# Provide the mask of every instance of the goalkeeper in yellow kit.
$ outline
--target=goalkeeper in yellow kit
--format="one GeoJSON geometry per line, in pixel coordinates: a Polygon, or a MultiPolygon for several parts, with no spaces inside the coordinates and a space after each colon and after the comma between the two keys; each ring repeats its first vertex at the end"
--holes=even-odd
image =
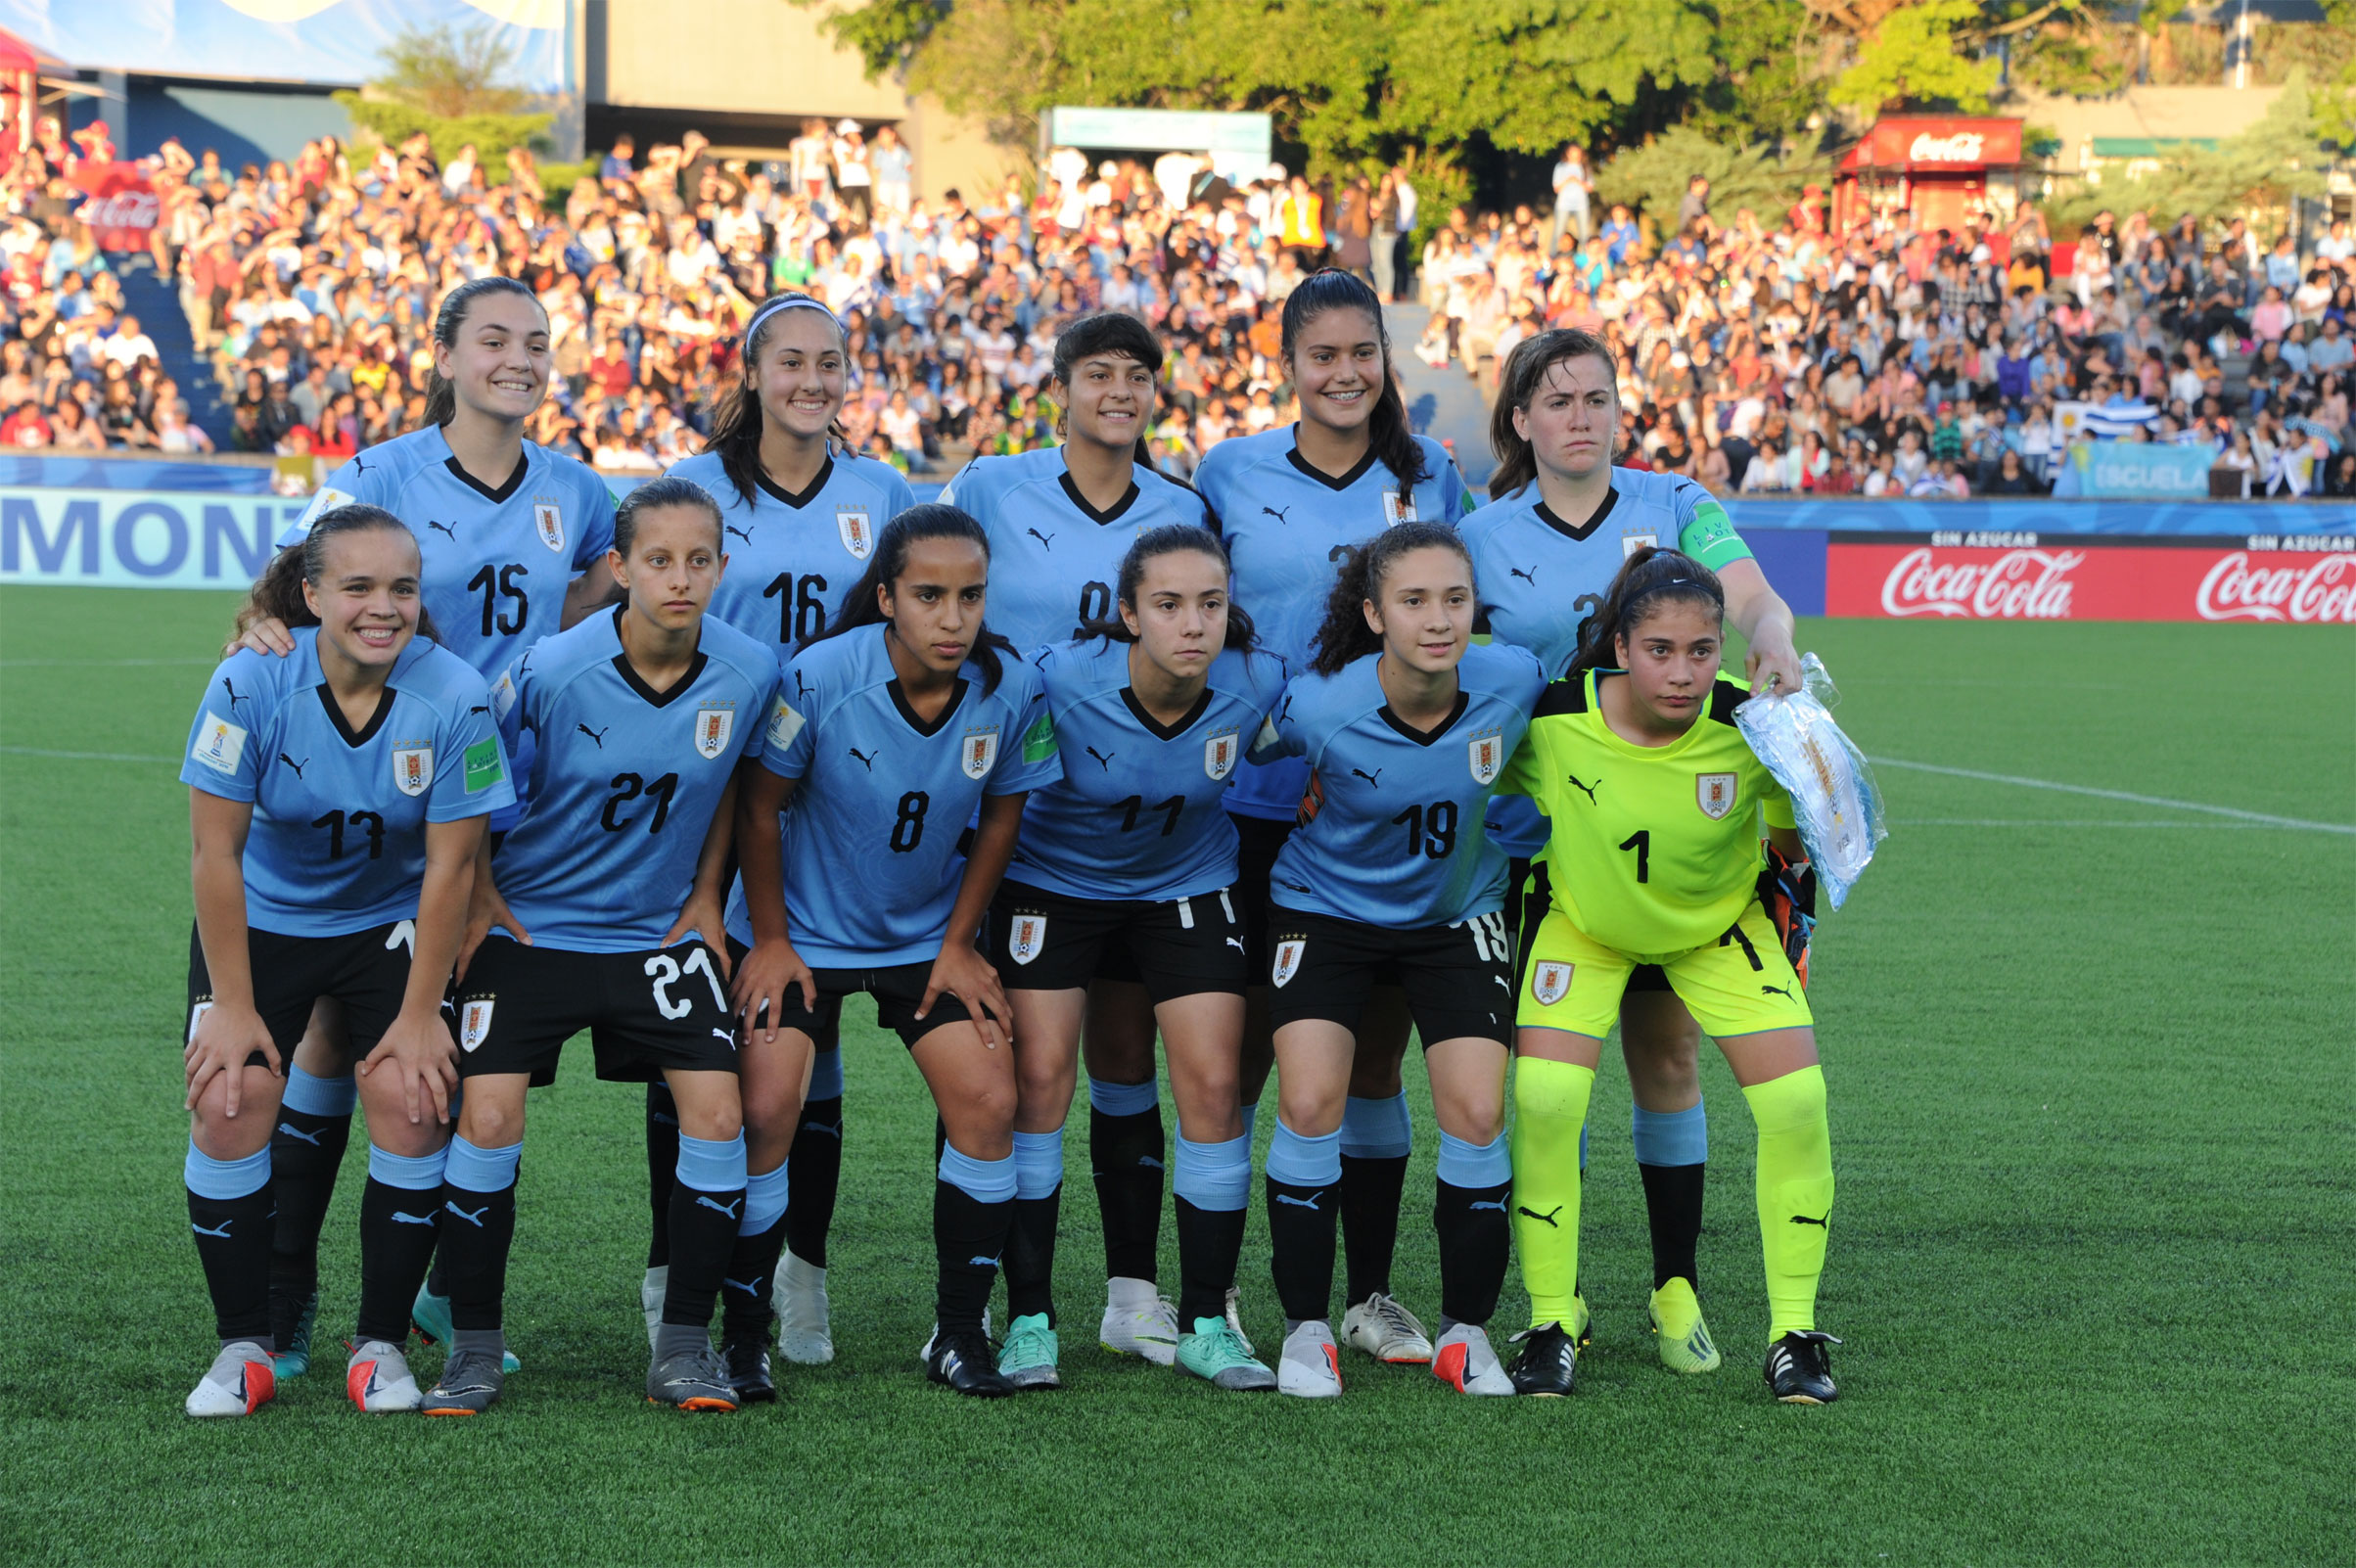
{"type": "MultiPolygon", "coordinates": [[[[1788,797],[1751,751],[1732,718],[1746,690],[1719,677],[1725,598],[1714,574],[1684,554],[1645,547],[1629,555],[1563,679],[1548,686],[1499,789],[1530,796],[1549,817],[1552,903],[1528,950],[1517,1009],[1511,1219],[1534,1321],[1509,1371],[1520,1393],[1565,1396],[1574,1386],[1581,1307],[1576,1294],[1580,1187],[1579,1143],[1599,1052],[1634,966],[1654,963],[1727,1057],[1758,1126],[1757,1197],[1773,1320],[1765,1377],[1778,1400],[1824,1404],[1837,1397],[1814,1311],[1834,1189],[1823,1077],[1803,988],[1777,929],[1759,902],[1761,809],[1775,847],[1793,862],[1802,858],[1788,797]]],[[[1679,1277],[1654,1295],[1653,1319],[1663,1332],[1705,1334],[1689,1283],[1679,1277]]]]}

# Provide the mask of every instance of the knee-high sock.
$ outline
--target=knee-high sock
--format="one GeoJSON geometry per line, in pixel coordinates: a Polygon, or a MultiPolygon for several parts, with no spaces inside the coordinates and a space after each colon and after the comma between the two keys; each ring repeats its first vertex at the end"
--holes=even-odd
{"type": "Polygon", "coordinates": [[[1756,1192],[1772,1318],[1770,1339],[1815,1327],[1815,1301],[1825,1263],[1834,1190],[1825,1084],[1821,1066],[1813,1066],[1744,1089],[1758,1131],[1756,1192]]]}
{"type": "Polygon", "coordinates": [[[1507,1267],[1509,1248],[1508,1205],[1511,1188],[1511,1161],[1502,1132],[1488,1144],[1474,1144],[1442,1131],[1433,1217],[1440,1249],[1443,1331],[1458,1322],[1484,1326],[1494,1314],[1507,1267]]]}
{"type": "Polygon", "coordinates": [[[449,1292],[453,1329],[496,1332],[501,1329],[505,1274],[515,1227],[516,1190],[522,1143],[483,1150],[458,1134],[448,1145],[440,1194],[442,1205],[438,1256],[449,1292]]]}
{"type": "Polygon", "coordinates": [[[192,1138],[183,1168],[190,1224],[216,1315],[216,1332],[222,1342],[251,1341],[275,1350],[270,1324],[269,1279],[272,1240],[272,1153],[268,1147],[241,1160],[217,1160],[200,1151],[192,1138]]]}
{"type": "Polygon", "coordinates": [[[1179,1326],[1189,1333],[1198,1318],[1224,1316],[1225,1292],[1234,1284],[1245,1222],[1251,1175],[1251,1146],[1248,1134],[1224,1142],[1197,1143],[1181,1135],[1177,1140],[1174,1179],[1180,1267],[1179,1326]]]}
{"type": "Polygon", "coordinates": [[[1707,1151],[1707,1126],[1704,1106],[1699,1102],[1680,1112],[1663,1113],[1632,1108],[1632,1134],[1647,1206],[1656,1290],[1680,1275],[1697,1287],[1696,1249],[1702,1222],[1707,1151]]]}
{"type": "Polygon", "coordinates": [[[935,1237],[938,1268],[937,1324],[945,1332],[978,1332],[1005,1247],[1016,1194],[1016,1167],[1013,1155],[994,1160],[977,1159],[946,1145],[939,1158],[935,1195],[935,1237]]]}
{"type": "Polygon", "coordinates": [[[412,1306],[436,1252],[447,1149],[417,1157],[398,1156],[371,1144],[368,1153],[368,1176],[361,1206],[361,1289],[355,1333],[360,1341],[379,1340],[398,1346],[407,1338],[412,1306]]]}
{"type": "Polygon", "coordinates": [[[1374,1293],[1390,1293],[1405,1176],[1411,1149],[1411,1120],[1404,1091],[1395,1097],[1375,1099],[1349,1096],[1341,1129],[1340,1157],[1341,1222],[1347,1276],[1346,1306],[1356,1306],[1374,1293]]]}
{"type": "Polygon", "coordinates": [[[827,1266],[827,1240],[837,1201],[844,1132],[842,1054],[838,1048],[815,1054],[808,1096],[793,1145],[794,1185],[784,1221],[786,1245],[797,1258],[818,1269],[827,1266]]]}
{"type": "Polygon", "coordinates": [[[720,1294],[723,1338],[732,1341],[764,1339],[772,1316],[771,1294],[775,1270],[787,1241],[783,1217],[791,1204],[790,1160],[767,1172],[748,1175],[745,1205],[720,1294]]]}
{"type": "Polygon", "coordinates": [[[1594,1079],[1592,1068],[1523,1056],[1514,1063],[1514,1123],[1510,1137],[1512,1234],[1531,1300],[1531,1324],[1575,1322],[1581,1181],[1577,1152],[1594,1079]]]}
{"type": "Polygon", "coordinates": [[[304,1305],[317,1289],[317,1243],[346,1147],[356,1095],[355,1077],[320,1078],[290,1063],[282,1105],[270,1144],[272,1187],[276,1210],[270,1275],[273,1328],[280,1346],[287,1346],[304,1305]]]}
{"type": "Polygon", "coordinates": [[[700,1139],[681,1133],[670,1202],[670,1226],[672,1248],[662,1317],[664,1325],[707,1329],[745,1216],[748,1179],[746,1146],[741,1132],[726,1140],[700,1139]]]}
{"type": "Polygon", "coordinates": [[[1156,1083],[1123,1084],[1089,1079],[1089,1149],[1105,1242],[1107,1277],[1157,1280],[1158,1234],[1167,1158],[1166,1140],[1156,1083]]]}
{"type": "Polygon", "coordinates": [[[645,1098],[645,1137],[651,1224],[647,1263],[649,1268],[668,1266],[670,1254],[669,1222],[671,1194],[679,1149],[679,1128],[675,1102],[667,1084],[658,1082],[648,1084],[645,1098]]]}
{"type": "Polygon", "coordinates": [[[1266,1180],[1272,1275],[1288,1322],[1329,1318],[1336,1241],[1337,1205],[1341,1180],[1340,1131],[1313,1138],[1299,1134],[1279,1121],[1268,1156],[1266,1180]]]}
{"type": "Polygon", "coordinates": [[[1052,1275],[1064,1167],[1061,1130],[1048,1132],[1014,1132],[1013,1145],[1016,1188],[1004,1264],[1008,1318],[1044,1314],[1053,1324],[1052,1275]]]}

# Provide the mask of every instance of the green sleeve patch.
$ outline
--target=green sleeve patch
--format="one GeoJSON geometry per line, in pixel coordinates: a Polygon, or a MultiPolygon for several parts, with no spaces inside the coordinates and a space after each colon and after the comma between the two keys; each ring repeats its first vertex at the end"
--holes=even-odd
{"type": "Polygon", "coordinates": [[[1737,532],[1723,506],[1714,499],[1696,505],[1692,518],[1681,528],[1679,542],[1681,551],[1714,571],[1732,561],[1750,558],[1752,553],[1737,532]]]}
{"type": "Polygon", "coordinates": [[[1022,759],[1027,763],[1040,762],[1057,755],[1058,744],[1050,714],[1043,711],[1025,733],[1022,740],[1022,759]]]}
{"type": "Polygon", "coordinates": [[[462,754],[464,791],[469,794],[478,793],[504,780],[504,765],[496,739],[486,738],[466,748],[462,754]]]}

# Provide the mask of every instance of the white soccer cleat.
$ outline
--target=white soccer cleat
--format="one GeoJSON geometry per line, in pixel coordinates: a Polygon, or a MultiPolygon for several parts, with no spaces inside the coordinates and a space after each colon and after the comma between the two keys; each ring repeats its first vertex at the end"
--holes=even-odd
{"type": "Polygon", "coordinates": [[[779,1349],[785,1360],[798,1364],[826,1364],[834,1359],[826,1285],[826,1269],[808,1264],[787,1251],[774,1274],[771,1304],[779,1320],[779,1349]]]}
{"type": "Polygon", "coordinates": [[[1107,1281],[1108,1299],[1100,1328],[1101,1348],[1116,1355],[1136,1356],[1165,1368],[1175,1363],[1179,1326],[1175,1304],[1160,1296],[1154,1282],[1116,1276],[1107,1281]]]}
{"type": "Polygon", "coordinates": [[[275,1394],[275,1374],[269,1353],[255,1341],[235,1341],[221,1347],[210,1366],[184,1403],[187,1414],[196,1417],[245,1416],[272,1400],[275,1394]]]}
{"type": "Polygon", "coordinates": [[[362,1343],[353,1352],[347,1364],[346,1391],[356,1407],[364,1413],[415,1411],[422,1407],[424,1398],[399,1348],[379,1339],[362,1343]]]}
{"type": "Polygon", "coordinates": [[[1256,1350],[1240,1320],[1238,1288],[1230,1285],[1224,1293],[1224,1318],[1247,1356],[1256,1356],[1256,1350]]]}
{"type": "Polygon", "coordinates": [[[1379,1291],[1346,1313],[1342,1332],[1346,1342],[1379,1360],[1397,1364],[1420,1364],[1432,1360],[1433,1345],[1419,1320],[1402,1305],[1379,1291]]]}
{"type": "Polygon", "coordinates": [[[1322,1399],[1339,1397],[1343,1391],[1337,1346],[1329,1324],[1321,1320],[1304,1321],[1286,1335],[1277,1370],[1279,1393],[1298,1397],[1322,1399]]]}
{"type": "Polygon", "coordinates": [[[1482,1326],[1459,1323],[1443,1334],[1432,1358],[1433,1374],[1462,1394],[1485,1396],[1514,1396],[1517,1390],[1500,1362],[1482,1326]]]}
{"type": "Polygon", "coordinates": [[[641,1286],[640,1295],[650,1352],[655,1346],[668,1288],[669,1265],[647,1267],[641,1286]]]}

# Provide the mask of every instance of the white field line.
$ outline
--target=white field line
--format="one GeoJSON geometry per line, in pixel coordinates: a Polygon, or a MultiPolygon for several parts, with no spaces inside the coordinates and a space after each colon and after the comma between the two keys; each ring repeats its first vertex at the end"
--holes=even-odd
{"type": "Polygon", "coordinates": [[[178,758],[143,755],[56,750],[9,746],[0,746],[0,754],[56,760],[169,764],[178,762],[178,758]]]}
{"type": "Polygon", "coordinates": [[[1872,764],[2013,786],[2053,791],[2214,815],[2266,826],[2343,835],[2356,835],[2356,824],[2307,820],[2202,803],[2182,801],[2138,793],[1885,758],[1871,758],[1872,764]]]}

